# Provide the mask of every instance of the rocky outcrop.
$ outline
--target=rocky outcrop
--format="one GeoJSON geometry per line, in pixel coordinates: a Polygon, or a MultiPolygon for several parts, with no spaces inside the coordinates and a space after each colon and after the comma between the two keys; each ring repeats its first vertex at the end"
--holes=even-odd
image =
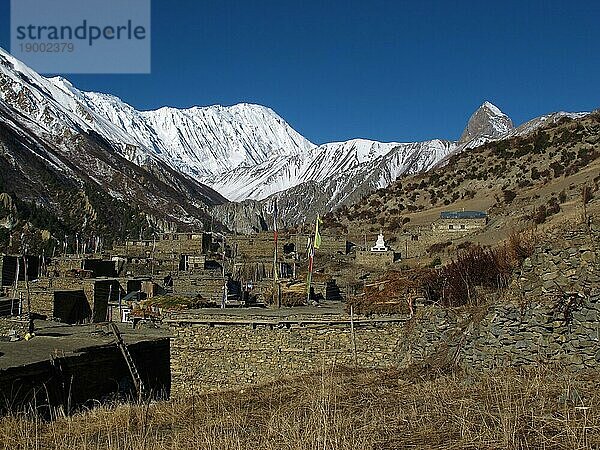
{"type": "Polygon", "coordinates": [[[501,111],[501,110],[491,103],[486,101],[477,109],[470,118],[466,127],[459,140],[459,144],[463,144],[481,138],[485,138],[492,139],[501,137],[514,128],[512,120],[501,111]]]}

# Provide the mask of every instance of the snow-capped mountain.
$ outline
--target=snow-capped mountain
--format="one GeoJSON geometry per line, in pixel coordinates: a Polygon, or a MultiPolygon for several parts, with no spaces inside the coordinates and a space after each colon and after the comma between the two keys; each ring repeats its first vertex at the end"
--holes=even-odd
{"type": "MultiPolygon", "coordinates": [[[[272,199],[277,198],[281,221],[284,226],[297,224],[329,211],[342,204],[351,204],[376,189],[385,187],[403,175],[412,174],[428,170],[456,148],[456,143],[450,141],[436,140],[414,143],[392,143],[382,144],[363,140],[354,140],[343,143],[325,144],[326,149],[315,149],[320,152],[307,167],[300,167],[307,176],[306,180],[261,200],[247,200],[218,205],[212,209],[214,216],[229,227],[241,233],[246,233],[258,230],[265,224],[271,223],[272,199]],[[361,162],[354,159],[358,155],[368,155],[364,148],[378,149],[380,153],[375,153],[361,162]],[[319,170],[320,164],[332,171],[319,170]],[[337,161],[332,169],[327,165],[337,161]]],[[[253,173],[246,179],[236,179],[236,183],[252,182],[253,173]]]]}
{"type": "MultiPolygon", "coordinates": [[[[387,143],[358,139],[315,146],[292,128],[271,109],[254,104],[241,104],[225,107],[218,105],[185,109],[163,108],[152,111],[139,111],[111,95],[79,91],[63,78],[58,77],[50,79],[64,94],[81,103],[126,134],[101,133],[109,140],[116,138],[116,144],[125,143],[138,150],[135,154],[135,161],[141,163],[150,156],[158,158],[172,167],[208,185],[232,201],[259,200],[307,182],[331,182],[340,175],[349,180],[356,178],[357,173],[398,147],[404,148],[402,159],[409,159],[405,152],[414,144],[387,143]]],[[[339,186],[340,191],[348,190],[348,186],[339,186]]],[[[397,175],[401,174],[402,168],[396,168],[397,175]]],[[[426,143],[417,148],[427,147],[426,143]]]]}
{"type": "Polygon", "coordinates": [[[66,81],[62,87],[43,77],[0,49],[0,165],[4,181],[1,187],[5,192],[12,192],[20,199],[42,207],[66,223],[66,227],[93,227],[96,231],[114,220],[114,215],[125,214],[122,223],[124,231],[128,222],[139,224],[139,217],[145,216],[148,222],[160,223],[169,228],[173,223],[197,228],[210,221],[207,207],[227,201],[216,192],[186,175],[177,171],[150,152],[133,144],[128,133],[89,108],[75,96],[65,91],[66,81]]]}
{"type": "Polygon", "coordinates": [[[326,204],[334,206],[347,197],[367,181],[376,188],[385,186],[406,171],[405,164],[410,161],[412,171],[423,170],[429,166],[418,167],[412,162],[420,159],[419,154],[427,155],[427,164],[431,163],[429,155],[442,158],[455,147],[450,143],[445,144],[441,152],[438,140],[419,143],[385,143],[361,139],[330,143],[316,146],[297,132],[270,108],[246,103],[226,107],[218,105],[180,109],[166,107],[151,111],[139,111],[113,95],[80,91],[62,77],[49,78],[57,97],[72,111],[83,108],[92,112],[83,118],[85,123],[121,150],[122,154],[137,164],[146,164],[148,160],[157,159],[177,170],[214,189],[231,201],[260,200],[305,183],[320,183],[334,186],[335,199],[327,199],[326,204]],[[373,171],[382,172],[380,179],[373,181],[373,171]],[[382,164],[390,167],[378,167],[382,164]]]}
{"type": "Polygon", "coordinates": [[[341,175],[348,178],[361,167],[385,155],[400,144],[396,143],[384,143],[360,139],[355,139],[349,141],[325,144],[315,148],[306,153],[269,160],[251,167],[240,167],[228,173],[215,177],[206,179],[205,182],[226,197],[236,201],[248,199],[261,200],[273,194],[281,192],[306,182],[321,182],[341,175]]]}
{"type": "Polygon", "coordinates": [[[571,113],[571,112],[560,111],[540,116],[526,122],[500,137],[504,139],[516,136],[523,136],[531,133],[549,123],[555,123],[564,118],[575,119],[583,117],[589,113],[585,112],[571,113]]]}
{"type": "Polygon", "coordinates": [[[228,107],[218,105],[185,109],[165,107],[151,111],[139,111],[111,95],[77,91],[71,88],[70,92],[77,96],[91,109],[127,133],[131,142],[145,148],[178,170],[199,180],[223,174],[239,167],[251,167],[266,161],[282,157],[303,155],[315,146],[294,130],[270,108],[252,104],[239,104],[228,107]]]}

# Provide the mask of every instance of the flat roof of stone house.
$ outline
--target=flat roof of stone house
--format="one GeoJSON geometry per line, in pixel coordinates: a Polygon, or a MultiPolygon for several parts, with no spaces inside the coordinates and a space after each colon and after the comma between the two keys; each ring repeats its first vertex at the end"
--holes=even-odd
{"type": "MultiPolygon", "coordinates": [[[[23,339],[15,342],[0,341],[0,371],[13,367],[23,366],[49,360],[52,355],[65,356],[71,356],[84,353],[91,348],[116,345],[116,340],[109,328],[108,324],[69,325],[51,321],[35,320],[35,337],[27,341],[23,339]]],[[[135,344],[146,341],[155,341],[169,338],[170,334],[164,330],[141,327],[135,329],[129,324],[119,323],[118,327],[127,345],[135,344]]]]}
{"type": "Polygon", "coordinates": [[[274,318],[301,317],[310,316],[339,315],[345,315],[345,303],[337,301],[323,301],[320,306],[301,306],[276,308],[256,307],[234,308],[203,308],[173,311],[172,316],[183,319],[198,317],[206,317],[267,318],[265,317],[274,318]]]}
{"type": "Polygon", "coordinates": [[[262,308],[234,308],[220,309],[216,308],[189,310],[178,312],[168,318],[162,320],[168,325],[241,326],[280,328],[301,328],[315,326],[319,327],[340,326],[377,326],[385,324],[393,324],[404,323],[411,319],[407,314],[401,314],[377,316],[355,316],[352,320],[341,302],[327,302],[327,304],[321,307],[306,306],[302,307],[262,308]]]}
{"type": "Polygon", "coordinates": [[[487,217],[487,213],[483,211],[443,211],[439,214],[441,219],[482,219],[487,217]]]}

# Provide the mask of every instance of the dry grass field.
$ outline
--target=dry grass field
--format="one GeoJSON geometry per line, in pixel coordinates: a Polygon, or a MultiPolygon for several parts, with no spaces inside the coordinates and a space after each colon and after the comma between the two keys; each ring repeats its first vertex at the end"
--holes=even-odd
{"type": "Polygon", "coordinates": [[[249,389],[149,404],[104,406],[47,422],[26,415],[6,417],[0,420],[0,442],[5,449],[335,449],[455,449],[523,449],[527,448],[570,449],[600,448],[600,378],[596,372],[569,373],[558,368],[541,367],[527,371],[509,370],[480,374],[468,374],[454,371],[438,372],[422,367],[409,370],[370,371],[323,368],[320,372],[249,389]]]}

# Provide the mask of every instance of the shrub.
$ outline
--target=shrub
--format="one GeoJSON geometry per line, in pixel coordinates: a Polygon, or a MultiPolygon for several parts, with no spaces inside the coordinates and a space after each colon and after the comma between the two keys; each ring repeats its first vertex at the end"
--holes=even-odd
{"type": "Polygon", "coordinates": [[[590,187],[588,186],[584,186],[582,189],[582,201],[584,205],[585,205],[590,202],[593,197],[592,191],[590,187]]]}
{"type": "Polygon", "coordinates": [[[478,304],[480,300],[477,295],[477,287],[498,290],[506,287],[514,270],[522,264],[523,260],[533,253],[536,238],[531,234],[513,234],[505,243],[495,248],[488,248],[477,245],[470,246],[465,250],[460,252],[454,260],[440,270],[427,272],[423,279],[421,290],[430,301],[437,302],[444,306],[460,306],[468,304],[478,304]]]}
{"type": "Polygon", "coordinates": [[[381,208],[382,204],[380,200],[379,199],[374,197],[374,199],[373,197],[369,203],[368,203],[370,207],[375,208],[381,208]]]}
{"type": "Polygon", "coordinates": [[[436,256],[428,265],[428,267],[433,268],[435,268],[441,265],[441,260],[439,256],[436,256]]]}
{"type": "Polygon", "coordinates": [[[561,209],[557,198],[552,196],[546,205],[541,205],[533,211],[531,218],[535,224],[539,224],[544,223],[547,218],[553,215],[558,213],[561,209]]]}
{"type": "Polygon", "coordinates": [[[565,170],[563,165],[560,162],[556,161],[552,163],[551,162],[550,167],[553,171],[555,179],[556,178],[558,178],[563,175],[565,170]]]}
{"type": "Polygon", "coordinates": [[[539,207],[535,209],[533,215],[532,214],[532,219],[535,224],[540,224],[546,221],[547,214],[545,205],[540,205],[539,207]]]}
{"type": "Polygon", "coordinates": [[[469,241],[465,241],[457,245],[457,250],[464,250],[474,245],[473,242],[469,241]]]}
{"type": "Polygon", "coordinates": [[[452,244],[451,240],[446,242],[436,243],[428,247],[426,251],[430,254],[439,253],[441,252],[452,244]]]}
{"type": "Polygon", "coordinates": [[[468,199],[472,199],[474,198],[476,194],[475,191],[466,189],[468,190],[465,190],[462,196],[463,199],[467,198],[468,199]]]}
{"type": "Polygon", "coordinates": [[[561,204],[566,202],[567,196],[565,189],[563,189],[559,194],[558,198],[561,204]]]}
{"type": "Polygon", "coordinates": [[[507,204],[513,203],[512,202],[517,195],[514,191],[510,190],[503,190],[502,193],[503,193],[504,201],[507,204]]]}
{"type": "Polygon", "coordinates": [[[558,213],[559,211],[560,213],[560,206],[557,199],[553,197],[549,200],[548,205],[546,209],[547,216],[553,215],[558,213]]]}

